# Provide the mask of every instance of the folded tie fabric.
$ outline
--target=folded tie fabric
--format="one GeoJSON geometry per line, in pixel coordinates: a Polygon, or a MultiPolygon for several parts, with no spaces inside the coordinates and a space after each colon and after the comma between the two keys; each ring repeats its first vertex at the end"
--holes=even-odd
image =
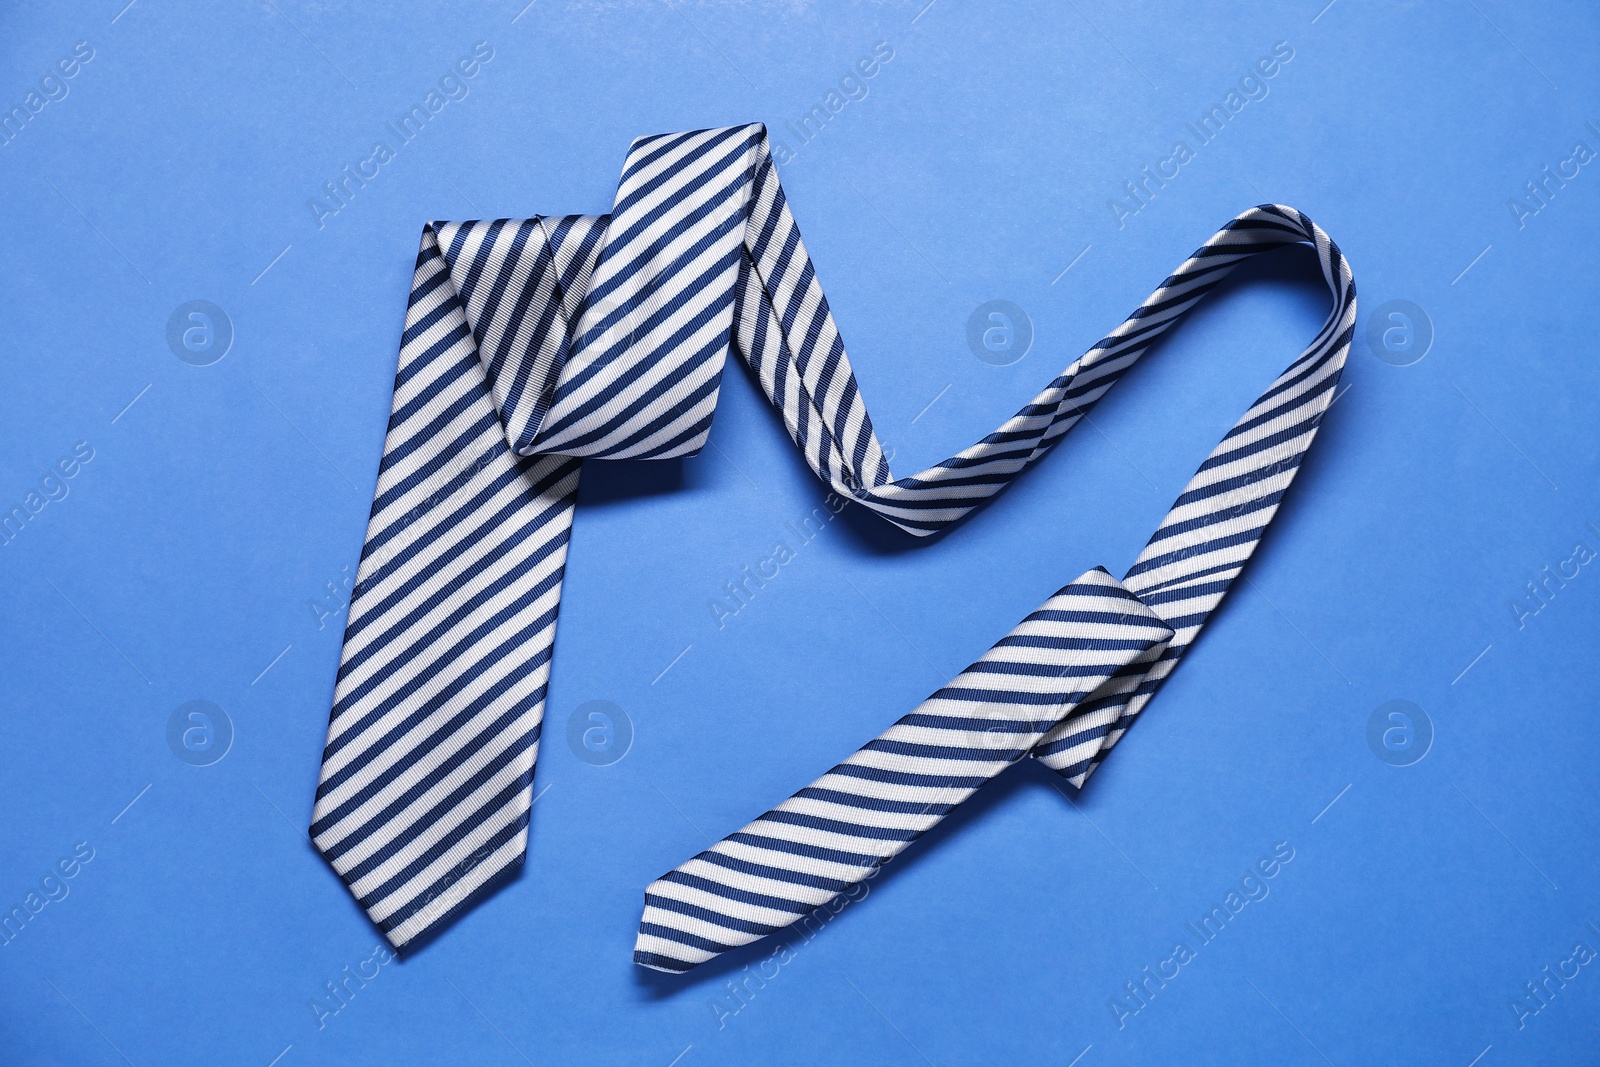
{"type": "MultiPolygon", "coordinates": [[[[1312,245],[1334,300],[1320,333],[1217,446],[1123,581],[1093,570],[1067,587],[967,672],[1000,693],[1031,692],[1039,703],[949,694],[983,689],[957,681],[880,738],[879,756],[919,731],[948,732],[950,717],[986,721],[966,784],[930,785],[947,808],[1023,750],[1081,786],[1180,659],[1259,541],[1333,397],[1355,322],[1354,282],[1339,249],[1306,217],[1286,206],[1253,207],[1225,225],[1126,320],[988,437],[925,471],[896,479],[879,446],[826,300],[780,187],[761,124],[640,138],[630,146],[611,213],[424,226],[403,333],[389,429],[348,620],[311,830],[315,844],[391,943],[402,950],[439,931],[524,862],[530,797],[581,460],[693,456],[706,442],[729,349],[745,363],[822,482],[916,537],[956,523],[1050,449],[1155,341],[1247,257],[1289,244],[1312,245]],[[952,710],[977,698],[981,715],[952,710]]],[[[694,904],[712,917],[655,916],[685,879],[656,882],[637,960],[677,971],[777,927],[784,905],[755,918],[728,905],[694,904]]],[[[924,828],[917,819],[887,819],[905,840],[855,853],[881,864],[924,828]]],[[[693,862],[711,897],[737,901],[741,882],[706,877],[707,853],[693,862]]]]}

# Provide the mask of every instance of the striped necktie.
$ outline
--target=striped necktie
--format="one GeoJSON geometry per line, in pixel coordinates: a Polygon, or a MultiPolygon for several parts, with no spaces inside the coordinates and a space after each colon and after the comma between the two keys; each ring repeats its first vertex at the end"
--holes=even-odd
{"type": "Polygon", "coordinates": [[[1253,207],[1225,225],[1129,317],[995,431],[961,453],[908,478],[891,476],[818,281],[780,187],[761,124],[639,138],[630,147],[611,213],[424,226],[399,355],[391,418],[349,615],[311,829],[317,847],[395,948],[416,947],[520,868],[581,459],[691,457],[706,443],[729,347],[746,363],[813,471],[829,487],[917,537],[958,522],[1051,448],[1151,345],[1247,257],[1290,244],[1313,246],[1334,301],[1318,336],[1237,423],[1198,472],[1122,581],[1097,568],[1070,583],[941,692],[811,787],[650,886],[635,961],[676,972],[774,931],[858,883],[1010,762],[1029,753],[1080,787],[1178,662],[1258,543],[1333,397],[1357,314],[1353,281],[1339,249],[1305,215],[1284,206],[1253,207]]]}

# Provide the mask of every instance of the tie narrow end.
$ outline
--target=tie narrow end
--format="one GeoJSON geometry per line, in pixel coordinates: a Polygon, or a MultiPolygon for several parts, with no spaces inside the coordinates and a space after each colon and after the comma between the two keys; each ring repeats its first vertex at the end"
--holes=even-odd
{"type": "Polygon", "coordinates": [[[1059,590],[963,673],[843,763],[771,811],[648,886],[633,962],[675,975],[799,922],[824,923],[839,910],[832,903],[887,864],[987,781],[1043,741],[1052,729],[1071,719],[1080,705],[1134,663],[1165,648],[1174,630],[1104,568],[1094,568],[1059,590]]]}
{"type": "Polygon", "coordinates": [[[636,948],[633,954],[633,962],[641,967],[661,973],[680,975],[688,972],[694,965],[665,956],[636,948]]]}

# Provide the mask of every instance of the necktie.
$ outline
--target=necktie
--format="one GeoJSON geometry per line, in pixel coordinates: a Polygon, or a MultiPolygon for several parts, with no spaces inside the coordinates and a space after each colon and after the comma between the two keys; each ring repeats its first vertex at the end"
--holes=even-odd
{"type": "Polygon", "coordinates": [[[636,961],[676,972],[775,930],[864,877],[1024,751],[1081,786],[1176,664],[1259,541],[1333,397],[1355,322],[1355,287],[1341,253],[1307,217],[1280,205],[1250,209],[1225,225],[1126,320],[995,431],[959,454],[909,478],[890,475],[821,288],[779,184],[761,124],[638,138],[630,147],[610,214],[434,224],[424,227],[401,344],[391,417],[347,625],[311,830],[314,843],[395,948],[403,949],[440,930],[520,867],[580,460],[690,457],[705,445],[729,348],[746,363],[820,480],[916,537],[958,522],[1051,448],[1151,345],[1245,258],[1292,243],[1313,245],[1335,303],[1318,336],[1222,440],[1122,582],[1097,569],[1074,581],[923,707],[744,834],[830,818],[884,844],[855,852],[789,832],[781,860],[737,834],[650,886],[636,961]],[[846,788],[877,756],[888,752],[889,788],[846,788]],[[939,761],[942,748],[967,750],[959,776],[939,761]]]}

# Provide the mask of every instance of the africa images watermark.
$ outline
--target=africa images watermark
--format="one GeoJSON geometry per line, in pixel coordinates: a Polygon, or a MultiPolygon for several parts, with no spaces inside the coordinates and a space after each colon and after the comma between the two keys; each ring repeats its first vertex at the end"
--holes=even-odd
{"type": "Polygon", "coordinates": [[[1246,870],[1235,888],[1228,890],[1221,904],[1214,905],[1196,921],[1186,922],[1186,937],[1176,940],[1169,954],[1154,965],[1144,965],[1135,979],[1125,983],[1122,992],[1109,997],[1109,1008],[1119,1030],[1125,1028],[1128,1020],[1147,1008],[1161,991],[1181,974],[1181,968],[1196,960],[1200,950],[1217,938],[1232,920],[1242,912],[1249,903],[1264,901],[1270,893],[1270,883],[1295,856],[1295,850],[1289,842],[1281,841],[1246,870]]]}
{"type": "Polygon", "coordinates": [[[782,138],[775,139],[771,150],[779,165],[786,165],[797,159],[798,151],[820,135],[833,118],[843,112],[851,102],[859,103],[867,98],[870,88],[867,83],[895,58],[895,50],[886,40],[873,45],[871,54],[858,59],[838,80],[837,86],[829,89],[820,101],[801,114],[798,120],[786,121],[781,129],[772,132],[794,138],[794,147],[782,138]]]}
{"type": "Polygon", "coordinates": [[[423,99],[384,125],[385,136],[375,142],[366,157],[342,167],[334,179],[323,183],[323,193],[308,199],[307,204],[319,231],[325,227],[327,219],[338,214],[353,202],[358,192],[380,176],[382,167],[397,158],[398,150],[411,142],[433,118],[443,112],[448,104],[465,100],[470,91],[469,83],[495,55],[494,49],[487,41],[480,41],[437,80],[435,88],[430,88],[423,99]]]}
{"type": "MultiPolygon", "coordinates": [[[[1558,959],[1554,965],[1545,964],[1533,980],[1523,982],[1523,990],[1509,998],[1509,1006],[1519,1031],[1525,1029],[1529,1020],[1550,1006],[1567,983],[1579,977],[1584,967],[1596,958],[1597,953],[1585,940],[1578,940],[1569,955],[1558,959]]],[[[1600,935],[1600,927],[1588,920],[1586,924],[1591,932],[1600,935]]]]}
{"type": "Polygon", "coordinates": [[[1295,56],[1295,51],[1287,40],[1273,44],[1269,55],[1258,58],[1226,93],[1219,104],[1214,104],[1200,113],[1197,120],[1185,123],[1186,134],[1196,142],[1192,147],[1187,138],[1176,141],[1165,156],[1141,167],[1137,176],[1124,182],[1125,197],[1108,199],[1107,204],[1118,229],[1124,228],[1127,219],[1137,214],[1157,197],[1158,190],[1163,189],[1181,173],[1181,168],[1195,159],[1201,149],[1215,140],[1249,103],[1265,100],[1271,91],[1269,83],[1295,56]]]}
{"type": "Polygon", "coordinates": [[[21,934],[28,924],[41,914],[49,904],[64,900],[70,892],[69,881],[77,876],[85,866],[95,858],[95,851],[88,841],[80,841],[73,846],[71,855],[62,857],[46,871],[35,887],[29,889],[21,903],[0,914],[0,946],[7,946],[21,934]]]}
{"type": "Polygon", "coordinates": [[[71,53],[59,59],[37,79],[35,87],[28,90],[20,103],[0,112],[0,145],[9,146],[48,105],[64,100],[70,92],[69,82],[95,57],[95,49],[86,41],[79,41],[73,47],[71,53]]]}
{"type": "Polygon", "coordinates": [[[1509,601],[1510,609],[1519,631],[1525,629],[1529,620],[1538,615],[1554,601],[1558,593],[1581,575],[1583,566],[1595,559],[1597,552],[1581,540],[1577,540],[1569,555],[1552,565],[1546,563],[1535,578],[1524,583],[1522,594],[1509,601]]]}
{"type": "Polygon", "coordinates": [[[0,546],[8,546],[26,529],[27,525],[51,503],[65,500],[71,489],[70,482],[95,455],[95,450],[85,439],[76,443],[69,454],[61,456],[56,462],[45,469],[36,486],[25,493],[21,502],[0,514],[0,546]]]}
{"type": "Polygon", "coordinates": [[[882,868],[874,865],[859,882],[810,911],[788,928],[791,933],[804,936],[804,942],[795,941],[792,948],[789,941],[780,942],[770,954],[756,964],[743,967],[741,976],[724,982],[725,995],[708,999],[708,1005],[721,1031],[726,1028],[727,1020],[742,1012],[768,983],[778,977],[782,967],[796,960],[798,950],[808,944],[836,917],[850,904],[865,899],[870,891],[868,883],[882,868]]]}
{"type": "Polygon", "coordinates": [[[323,982],[323,992],[307,1001],[318,1031],[325,1029],[328,1019],[337,1015],[347,1007],[366,986],[380,974],[382,966],[397,958],[396,954],[385,944],[376,945],[370,955],[354,965],[344,964],[337,978],[323,982]]]}
{"type": "MultiPolygon", "coordinates": [[[[1581,169],[1596,158],[1596,150],[1585,140],[1576,140],[1567,155],[1559,159],[1553,169],[1550,164],[1543,164],[1538,176],[1524,183],[1523,193],[1507,199],[1508,209],[1519,230],[1526,229],[1528,220],[1540,214],[1569,182],[1580,176],[1581,169]]],[[[1593,122],[1586,122],[1585,127],[1599,140],[1600,130],[1593,122]]]]}
{"type": "Polygon", "coordinates": [[[737,579],[724,581],[722,595],[709,601],[708,605],[713,625],[720,631],[726,628],[727,620],[736,616],[753,602],[768,585],[783,574],[782,568],[797,558],[798,552],[817,538],[850,502],[836,492],[829,492],[823,503],[799,519],[785,523],[787,536],[776,540],[769,552],[753,564],[746,564],[741,568],[737,579]]]}

